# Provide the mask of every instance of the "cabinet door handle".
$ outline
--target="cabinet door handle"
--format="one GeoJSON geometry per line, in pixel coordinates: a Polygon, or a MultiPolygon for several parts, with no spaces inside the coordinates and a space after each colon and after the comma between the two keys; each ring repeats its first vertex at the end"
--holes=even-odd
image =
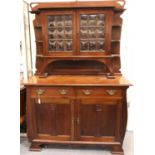
{"type": "Polygon", "coordinates": [[[66,95],[68,92],[69,91],[65,89],[62,89],[60,90],[59,91],[61,95],[66,95]]]}
{"type": "Polygon", "coordinates": [[[116,91],[117,90],[108,90],[106,91],[108,95],[112,96],[115,95],[116,91]]]}
{"type": "Polygon", "coordinates": [[[83,93],[86,95],[91,95],[92,93],[92,91],[90,90],[83,90],[83,93]]]}
{"type": "Polygon", "coordinates": [[[79,116],[76,120],[78,126],[80,124],[80,120],[79,116]]]}

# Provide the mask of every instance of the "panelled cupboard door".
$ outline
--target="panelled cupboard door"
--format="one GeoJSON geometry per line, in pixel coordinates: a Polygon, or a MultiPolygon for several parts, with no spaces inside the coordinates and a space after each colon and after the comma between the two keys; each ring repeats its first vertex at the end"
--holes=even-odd
{"type": "Polygon", "coordinates": [[[70,10],[65,10],[67,11],[47,11],[42,13],[43,28],[44,38],[44,43],[45,55],[62,56],[72,56],[75,52],[76,37],[75,34],[76,27],[75,20],[75,12],[70,10]]]}
{"type": "Polygon", "coordinates": [[[119,133],[121,116],[122,104],[120,100],[104,99],[82,99],[78,101],[77,108],[78,108],[77,115],[77,124],[76,122],[77,127],[76,138],[77,140],[88,141],[99,141],[103,142],[108,140],[109,141],[119,141],[120,136],[119,133]]]}
{"type": "Polygon", "coordinates": [[[78,11],[77,20],[78,26],[78,30],[77,30],[79,35],[78,36],[78,54],[81,55],[106,55],[111,53],[109,53],[110,47],[111,33],[113,12],[110,10],[86,10],[82,9],[78,11]]]}
{"type": "Polygon", "coordinates": [[[35,136],[36,138],[47,139],[47,138],[53,140],[71,140],[72,136],[72,129],[71,125],[72,111],[72,106],[73,106],[70,99],[65,99],[49,98],[45,97],[47,98],[41,98],[41,104],[38,103],[38,99],[32,99],[32,106],[35,123],[34,121],[33,126],[33,131],[36,135],[35,136]]]}

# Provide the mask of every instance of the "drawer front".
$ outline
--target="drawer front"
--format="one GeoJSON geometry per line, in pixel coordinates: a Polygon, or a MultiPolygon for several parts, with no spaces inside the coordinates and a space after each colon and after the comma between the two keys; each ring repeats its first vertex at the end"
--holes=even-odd
{"type": "Polygon", "coordinates": [[[77,89],[77,96],[80,97],[122,97],[123,93],[123,90],[121,88],[109,87],[81,87],[77,89]]]}
{"type": "Polygon", "coordinates": [[[69,87],[33,87],[31,90],[31,96],[38,96],[45,97],[43,96],[47,97],[50,96],[63,97],[70,96],[74,96],[74,93],[73,88],[69,87]]]}

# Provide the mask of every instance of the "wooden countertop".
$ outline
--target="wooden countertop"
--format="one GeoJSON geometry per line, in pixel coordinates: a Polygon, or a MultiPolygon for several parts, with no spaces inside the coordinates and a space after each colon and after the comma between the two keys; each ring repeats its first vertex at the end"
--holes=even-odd
{"type": "Polygon", "coordinates": [[[29,79],[24,81],[24,85],[26,86],[30,85],[45,86],[131,86],[131,83],[122,76],[116,76],[115,79],[107,79],[107,77],[99,75],[100,76],[95,76],[77,75],[52,75],[54,76],[49,76],[45,78],[41,78],[38,76],[34,76],[30,78],[29,79]]]}
{"type": "Polygon", "coordinates": [[[85,7],[89,8],[96,7],[96,8],[109,7],[113,7],[117,9],[123,9],[125,4],[125,1],[120,1],[122,2],[121,4],[119,0],[107,0],[97,1],[93,0],[95,1],[84,1],[68,2],[34,2],[30,3],[31,11],[32,13],[39,10],[56,8],[87,8],[85,7]]]}

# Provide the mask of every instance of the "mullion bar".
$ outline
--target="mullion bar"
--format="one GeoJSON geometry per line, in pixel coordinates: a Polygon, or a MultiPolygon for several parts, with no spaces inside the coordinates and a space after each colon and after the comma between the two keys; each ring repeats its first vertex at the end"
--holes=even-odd
{"type": "Polygon", "coordinates": [[[57,16],[55,16],[55,21],[56,19],[55,23],[56,21],[56,28],[55,26],[56,32],[56,39],[55,37],[56,45],[56,52],[58,48],[57,41],[58,36],[57,35],[58,28],[57,25],[57,16]]]}
{"type": "Polygon", "coordinates": [[[96,28],[95,26],[96,34],[96,41],[95,39],[96,43],[96,50],[98,50],[97,37],[97,22],[98,18],[97,17],[97,13],[96,15],[96,28]]]}
{"type": "Polygon", "coordinates": [[[64,33],[64,41],[63,39],[64,45],[64,51],[67,51],[66,47],[66,43],[65,38],[66,40],[66,36],[65,31],[66,33],[65,24],[66,17],[65,15],[63,21],[64,25],[63,29],[64,33]]]}
{"type": "MultiPolygon", "coordinates": [[[[90,15],[87,15],[87,26],[88,26],[90,15]]],[[[88,51],[90,51],[90,40],[88,40],[88,51]]],[[[88,36],[89,36],[89,32],[87,28],[87,34],[88,39],[90,39],[88,36]]]]}

